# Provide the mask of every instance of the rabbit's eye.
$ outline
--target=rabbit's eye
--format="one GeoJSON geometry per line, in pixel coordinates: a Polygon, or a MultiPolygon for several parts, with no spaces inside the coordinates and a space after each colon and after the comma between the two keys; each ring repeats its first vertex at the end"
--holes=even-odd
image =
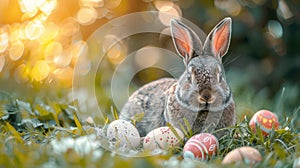
{"type": "Polygon", "coordinates": [[[187,80],[188,80],[190,84],[196,84],[195,78],[194,74],[190,73],[187,73],[187,80]]]}
{"type": "Polygon", "coordinates": [[[194,67],[189,67],[187,74],[187,78],[190,83],[193,83],[194,80],[193,79],[194,75],[193,77],[195,71],[194,67]]]}

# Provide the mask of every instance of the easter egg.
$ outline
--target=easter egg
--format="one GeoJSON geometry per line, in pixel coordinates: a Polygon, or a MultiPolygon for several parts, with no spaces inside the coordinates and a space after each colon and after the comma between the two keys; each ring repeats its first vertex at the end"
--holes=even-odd
{"type": "Polygon", "coordinates": [[[244,146],[244,147],[237,148],[231,151],[226,155],[222,161],[222,164],[228,164],[232,163],[243,162],[243,160],[246,164],[250,164],[251,165],[256,163],[262,160],[262,158],[260,152],[256,149],[252,147],[248,146],[244,146]]]}
{"type": "Polygon", "coordinates": [[[178,134],[178,138],[175,134],[168,126],[164,126],[166,127],[160,127],[153,130],[148,133],[144,139],[143,144],[143,148],[146,150],[151,151],[157,149],[167,150],[168,149],[171,147],[175,147],[180,145],[180,139],[181,141],[184,137],[184,135],[181,130],[177,129],[179,128],[174,128],[177,134],[178,134]]]}
{"type": "Polygon", "coordinates": [[[111,122],[108,127],[107,130],[107,139],[108,137],[109,141],[114,142],[120,146],[124,146],[127,148],[133,149],[137,148],[140,144],[140,136],[138,130],[129,122],[125,120],[116,120],[112,122],[111,122]]]}
{"type": "Polygon", "coordinates": [[[214,135],[207,133],[202,133],[195,135],[188,140],[184,146],[183,151],[183,157],[186,159],[199,160],[203,160],[201,161],[207,160],[209,156],[212,156],[216,154],[218,150],[219,146],[219,143],[217,139],[214,135]]]}
{"type": "Polygon", "coordinates": [[[252,118],[251,119],[249,125],[253,132],[256,132],[256,124],[261,129],[264,136],[267,136],[272,130],[274,126],[275,131],[279,126],[279,123],[276,115],[273,113],[267,110],[261,110],[257,112],[256,112],[252,118]]]}

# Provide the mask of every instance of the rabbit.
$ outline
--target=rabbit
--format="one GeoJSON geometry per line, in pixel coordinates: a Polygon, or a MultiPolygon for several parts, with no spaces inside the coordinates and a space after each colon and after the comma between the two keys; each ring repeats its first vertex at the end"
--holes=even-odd
{"type": "Polygon", "coordinates": [[[194,134],[204,132],[216,133],[217,138],[225,134],[214,130],[234,125],[236,120],[236,115],[235,104],[231,90],[226,81],[224,69],[222,63],[222,58],[227,52],[229,47],[231,36],[231,27],[232,21],[229,16],[218,23],[211,31],[208,35],[203,45],[196,33],[180,21],[175,19],[171,20],[171,36],[178,54],[182,57],[186,69],[178,80],[171,78],[165,78],[154,81],[143,86],[132,94],[121,110],[119,118],[127,120],[140,113],[144,113],[142,120],[137,122],[136,126],[142,138],[153,129],[164,126],[169,123],[174,127],[181,129],[186,129],[191,128],[194,134]],[[188,127],[184,120],[187,120],[190,126],[188,127]]]}

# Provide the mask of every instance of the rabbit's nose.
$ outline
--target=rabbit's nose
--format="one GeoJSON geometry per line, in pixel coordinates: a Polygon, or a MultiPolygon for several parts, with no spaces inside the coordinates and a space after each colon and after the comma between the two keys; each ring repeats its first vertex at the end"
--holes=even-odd
{"type": "Polygon", "coordinates": [[[203,90],[199,96],[199,98],[198,98],[200,103],[211,103],[215,100],[215,96],[212,95],[209,90],[203,90]]]}

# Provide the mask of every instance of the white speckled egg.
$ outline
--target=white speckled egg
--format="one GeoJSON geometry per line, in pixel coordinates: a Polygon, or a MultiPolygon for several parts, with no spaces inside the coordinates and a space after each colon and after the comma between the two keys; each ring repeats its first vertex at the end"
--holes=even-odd
{"type": "Polygon", "coordinates": [[[111,122],[108,127],[107,130],[107,135],[108,139],[112,142],[118,142],[120,146],[124,146],[127,148],[133,149],[137,148],[140,144],[140,136],[138,130],[129,122],[125,120],[116,120],[112,122],[111,122]]]}
{"type": "Polygon", "coordinates": [[[148,133],[144,139],[143,144],[143,148],[146,150],[153,151],[151,150],[159,149],[166,150],[171,147],[175,147],[180,145],[180,139],[181,141],[184,137],[184,135],[180,129],[174,128],[179,136],[180,138],[179,140],[169,127],[165,126],[166,127],[160,127],[155,129],[148,133]]]}

